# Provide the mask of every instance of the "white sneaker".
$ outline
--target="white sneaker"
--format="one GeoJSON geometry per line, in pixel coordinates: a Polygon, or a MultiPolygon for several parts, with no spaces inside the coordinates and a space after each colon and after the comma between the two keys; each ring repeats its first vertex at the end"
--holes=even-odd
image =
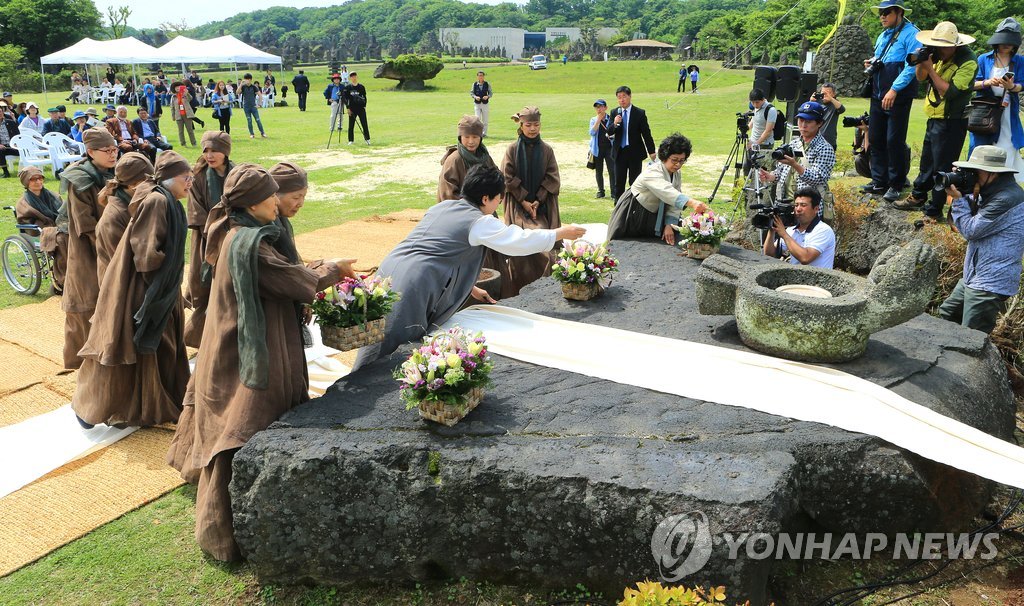
{"type": "Polygon", "coordinates": [[[346,144],[350,146],[353,145],[353,141],[350,141],[346,144]]]}
{"type": "Polygon", "coordinates": [[[367,146],[369,146],[371,145],[371,141],[368,139],[366,139],[365,142],[367,146]]]}

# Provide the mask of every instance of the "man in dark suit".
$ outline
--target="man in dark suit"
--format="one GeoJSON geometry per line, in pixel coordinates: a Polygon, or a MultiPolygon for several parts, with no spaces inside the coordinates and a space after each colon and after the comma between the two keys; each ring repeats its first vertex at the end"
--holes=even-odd
{"type": "Polygon", "coordinates": [[[615,91],[619,106],[612,114],[613,127],[609,137],[612,141],[612,153],[615,160],[615,175],[613,183],[613,196],[616,200],[624,191],[627,186],[627,173],[628,175],[628,185],[632,185],[642,170],[645,156],[654,161],[656,149],[645,111],[631,104],[631,89],[627,86],[621,86],[615,91]]]}
{"type": "Polygon", "coordinates": [[[142,139],[148,142],[151,147],[149,153],[152,161],[155,162],[157,150],[170,150],[174,148],[162,138],[158,124],[149,118],[148,108],[142,107],[137,108],[138,117],[132,121],[132,130],[142,139]]]}
{"type": "Polygon", "coordinates": [[[306,111],[306,104],[307,94],[310,88],[310,82],[302,69],[298,73],[291,82],[295,91],[298,96],[298,107],[300,111],[306,111]]]}

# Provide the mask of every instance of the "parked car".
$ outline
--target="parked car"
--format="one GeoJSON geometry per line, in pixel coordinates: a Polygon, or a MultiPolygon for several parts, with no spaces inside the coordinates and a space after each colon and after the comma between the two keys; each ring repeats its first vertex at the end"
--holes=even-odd
{"type": "Polygon", "coordinates": [[[547,61],[545,55],[534,55],[529,63],[530,70],[546,69],[547,65],[547,61]]]}

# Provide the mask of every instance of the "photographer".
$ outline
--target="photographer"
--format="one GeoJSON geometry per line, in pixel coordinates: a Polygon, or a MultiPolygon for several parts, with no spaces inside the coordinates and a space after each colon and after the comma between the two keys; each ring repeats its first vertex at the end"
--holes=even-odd
{"type": "MultiPolygon", "coordinates": [[[[749,95],[749,100],[753,108],[753,114],[750,119],[749,124],[750,135],[747,147],[748,151],[754,146],[771,148],[774,143],[774,129],[778,116],[778,110],[771,105],[766,99],[765,93],[759,89],[753,89],[749,95]]],[[[748,158],[748,166],[750,163],[748,158]]]]}
{"type": "Polygon", "coordinates": [[[971,99],[977,64],[974,53],[967,46],[975,41],[972,37],[958,34],[956,26],[950,22],[940,22],[935,29],[917,34],[917,40],[925,46],[907,59],[915,64],[917,80],[928,81],[928,92],[924,109],[927,120],[926,132],[922,147],[919,172],[910,195],[894,205],[899,209],[912,210],[924,207],[925,220],[942,221],[942,210],[947,198],[942,191],[932,191],[929,205],[928,194],[937,172],[951,170],[953,162],[959,158],[967,133],[966,109],[971,99]]]}
{"type": "Polygon", "coordinates": [[[813,100],[823,105],[824,109],[824,123],[822,129],[822,134],[825,139],[835,151],[837,148],[837,131],[839,120],[838,116],[844,114],[846,110],[845,106],[837,99],[835,85],[831,83],[826,83],[821,86],[819,91],[813,96],[813,100]]]}
{"type": "Polygon", "coordinates": [[[963,174],[959,185],[973,192],[965,196],[958,190],[956,183],[947,178],[945,193],[954,199],[949,215],[956,228],[968,243],[962,278],[939,309],[939,317],[988,333],[994,328],[998,316],[1005,308],[1006,300],[1018,292],[1024,252],[1024,191],[1015,182],[1013,168],[1007,167],[1007,151],[997,146],[983,145],[975,148],[968,161],[953,163],[963,174]]]}
{"type": "Polygon", "coordinates": [[[342,118],[345,109],[343,98],[344,85],[342,83],[342,77],[340,73],[334,73],[331,77],[331,83],[324,90],[323,95],[328,104],[331,109],[330,120],[330,131],[343,130],[342,118]]]}
{"type": "Polygon", "coordinates": [[[864,61],[865,71],[869,76],[871,91],[869,131],[872,181],[861,189],[866,193],[881,194],[890,202],[896,201],[905,185],[909,167],[904,155],[910,110],[918,87],[914,83],[914,70],[906,61],[907,56],[919,47],[914,37],[920,30],[904,16],[911,11],[903,6],[903,0],[882,0],[876,8],[884,31],[876,39],[874,56],[864,61]]]}
{"type": "Polygon", "coordinates": [[[354,138],[354,130],[356,118],[358,117],[366,145],[371,145],[366,113],[367,95],[365,87],[358,83],[358,77],[356,72],[350,72],[349,77],[349,83],[344,87],[342,95],[343,102],[347,107],[348,119],[348,144],[352,145],[354,138]]]}
{"type": "Polygon", "coordinates": [[[816,189],[824,203],[817,207],[818,213],[827,223],[833,219],[831,195],[827,185],[836,161],[835,151],[825,140],[820,131],[824,118],[824,109],[822,105],[812,100],[801,105],[797,114],[797,120],[799,135],[788,144],[779,148],[772,153],[772,158],[778,161],[778,166],[772,173],[760,168],[760,176],[762,180],[776,183],[776,200],[793,200],[797,189],[811,188],[816,189]]]}
{"type": "Polygon", "coordinates": [[[785,254],[789,254],[789,263],[833,269],[836,240],[834,230],[820,219],[821,196],[816,189],[804,188],[796,192],[794,203],[794,214],[797,220],[797,225],[787,228],[778,214],[773,217],[772,229],[775,233],[773,238],[770,234],[763,244],[763,253],[768,256],[778,257],[785,254]]]}

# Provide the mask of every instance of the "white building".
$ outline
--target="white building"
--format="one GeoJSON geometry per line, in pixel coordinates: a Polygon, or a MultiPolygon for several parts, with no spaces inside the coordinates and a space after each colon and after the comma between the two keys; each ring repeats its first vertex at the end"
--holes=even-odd
{"type": "MultiPolygon", "coordinates": [[[[575,27],[551,27],[545,29],[545,38],[547,43],[552,42],[559,38],[566,38],[571,42],[578,42],[581,38],[581,28],[575,27]]],[[[619,32],[618,28],[612,28],[607,27],[598,29],[597,38],[598,42],[602,44],[608,44],[619,32]]]]}
{"type": "Polygon", "coordinates": [[[440,28],[439,33],[439,42],[447,49],[454,46],[458,48],[465,47],[504,48],[506,56],[511,59],[518,59],[522,57],[526,31],[520,28],[440,28]]]}

